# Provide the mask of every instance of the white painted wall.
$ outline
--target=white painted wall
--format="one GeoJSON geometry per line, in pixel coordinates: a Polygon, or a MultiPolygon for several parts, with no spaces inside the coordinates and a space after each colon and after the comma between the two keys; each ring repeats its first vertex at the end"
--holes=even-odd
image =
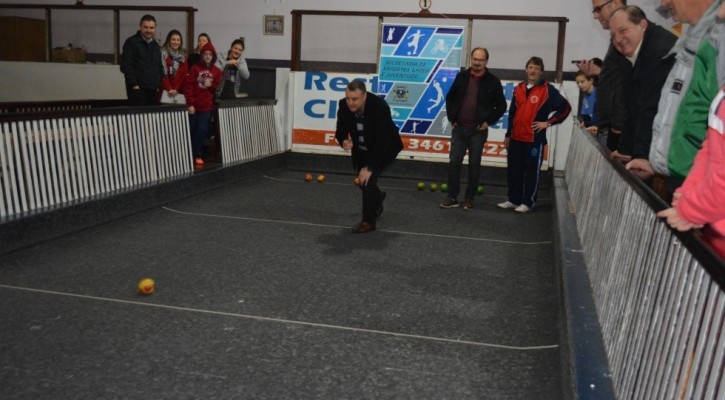
{"type": "Polygon", "coordinates": [[[0,94],[0,102],[27,102],[38,101],[126,99],[125,82],[118,65],[73,64],[61,63],[15,62],[0,62],[0,94]]]}
{"type": "MultiPolygon", "coordinates": [[[[407,13],[419,12],[418,0],[337,0],[333,1],[317,0],[218,0],[197,1],[171,0],[134,1],[137,5],[172,6],[192,6],[197,8],[195,33],[207,32],[218,47],[226,47],[235,37],[246,36],[248,45],[245,55],[250,58],[288,60],[290,56],[291,9],[324,10],[385,11],[407,13]],[[266,13],[284,16],[285,34],[281,36],[263,35],[263,17],[266,13]]],[[[580,59],[603,55],[607,47],[608,35],[592,17],[591,0],[435,0],[431,9],[434,13],[552,16],[568,18],[564,60],[580,59]]],[[[84,16],[80,21],[71,19],[73,24],[84,24],[84,29],[63,28],[61,21],[55,20],[53,46],[72,44],[79,47],[84,46],[91,52],[104,52],[109,50],[108,37],[91,33],[90,28],[106,18],[95,16],[84,16]]],[[[183,17],[156,14],[159,32],[164,36],[171,28],[183,28],[183,17]]],[[[142,13],[128,14],[122,13],[121,40],[134,33],[142,13]]],[[[662,18],[654,11],[660,0],[630,0],[629,3],[642,7],[650,19],[662,24],[662,18]]],[[[0,0],[0,3],[59,4],[68,5],[74,0],[0,0]]],[[[118,0],[86,0],[87,5],[117,5],[126,3],[118,0]]],[[[567,63],[565,70],[574,71],[574,67],[567,63]]],[[[502,29],[500,38],[505,38],[506,32],[502,29]]],[[[0,15],[7,15],[6,11],[0,9],[0,15]]],[[[70,16],[70,12],[64,11],[63,16],[70,16]]]]}

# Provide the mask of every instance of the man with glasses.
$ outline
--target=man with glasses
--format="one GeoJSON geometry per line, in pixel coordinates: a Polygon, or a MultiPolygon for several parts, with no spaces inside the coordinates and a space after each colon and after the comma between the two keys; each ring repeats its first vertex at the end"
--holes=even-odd
{"type": "Polygon", "coordinates": [[[468,150],[468,178],[463,207],[466,211],[473,208],[473,200],[477,190],[483,146],[487,139],[489,127],[497,123],[506,110],[507,105],[500,80],[486,68],[489,57],[488,49],[477,47],[471,52],[471,67],[458,73],[446,97],[447,117],[452,126],[448,179],[448,194],[440,204],[441,208],[454,208],[459,206],[458,197],[460,190],[461,169],[464,157],[468,150]]]}
{"type": "MultiPolygon", "coordinates": [[[[599,121],[596,128],[598,135],[606,136],[607,147],[615,152],[611,155],[624,161],[628,161],[629,157],[620,155],[616,150],[618,146],[618,140],[624,126],[626,115],[623,96],[623,84],[631,72],[631,64],[612,46],[611,41],[601,69],[590,60],[578,64],[578,68],[590,76],[599,76],[596,100],[596,104],[599,121]]],[[[603,29],[609,30],[609,18],[615,10],[626,6],[626,0],[592,0],[592,11],[594,19],[599,21],[603,29]]]]}

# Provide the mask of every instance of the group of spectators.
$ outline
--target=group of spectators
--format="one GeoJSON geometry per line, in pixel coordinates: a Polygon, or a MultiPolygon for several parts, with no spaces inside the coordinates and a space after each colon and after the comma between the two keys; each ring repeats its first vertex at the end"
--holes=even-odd
{"type": "Polygon", "coordinates": [[[659,213],[674,228],[680,230],[703,228],[702,237],[720,255],[725,256],[725,209],[718,200],[725,196],[725,152],[723,89],[725,82],[725,5],[722,0],[661,0],[662,6],[669,10],[674,20],[687,25],[680,37],[648,20],[640,7],[626,5],[626,0],[592,0],[594,16],[611,35],[610,47],[601,66],[587,59],[577,65],[585,77],[597,77],[596,106],[597,121],[589,132],[603,137],[613,159],[621,161],[630,172],[647,182],[662,198],[671,203],[672,207],[659,213]]]}
{"type": "Polygon", "coordinates": [[[240,91],[240,82],[250,76],[249,70],[243,55],[245,43],[243,38],[235,39],[226,53],[217,53],[208,34],[203,33],[198,36],[196,48],[188,55],[183,47],[183,39],[180,31],[174,29],[169,32],[163,45],[159,46],[155,38],[156,20],[152,15],[145,15],[141,18],[138,32],[126,40],[123,46],[120,67],[125,79],[125,85],[129,106],[145,106],[166,103],[186,104],[188,108],[189,120],[195,166],[203,166],[205,142],[211,137],[211,118],[216,99],[238,98],[247,96],[240,91]]]}

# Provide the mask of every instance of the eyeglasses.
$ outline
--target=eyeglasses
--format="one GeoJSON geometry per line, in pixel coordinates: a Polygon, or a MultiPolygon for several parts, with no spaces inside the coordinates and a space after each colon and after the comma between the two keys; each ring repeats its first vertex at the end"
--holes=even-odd
{"type": "Polygon", "coordinates": [[[486,62],[487,60],[488,59],[478,58],[472,58],[472,61],[481,62],[486,62]]]}
{"type": "Polygon", "coordinates": [[[614,0],[609,0],[600,5],[593,8],[592,11],[593,14],[598,14],[602,12],[603,7],[612,2],[614,0]]]}

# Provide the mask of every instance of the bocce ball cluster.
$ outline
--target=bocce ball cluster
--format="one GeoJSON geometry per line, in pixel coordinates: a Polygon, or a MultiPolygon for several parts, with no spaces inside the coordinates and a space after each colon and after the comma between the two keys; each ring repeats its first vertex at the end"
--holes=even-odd
{"type": "MultiPolygon", "coordinates": [[[[422,191],[428,188],[429,190],[434,192],[440,189],[441,192],[446,193],[448,190],[448,185],[444,183],[439,185],[438,183],[433,183],[427,184],[424,182],[418,182],[416,187],[418,191],[422,191]]],[[[313,173],[306,173],[304,176],[304,180],[307,182],[311,182],[313,179],[313,173]]],[[[319,184],[325,182],[326,178],[323,174],[319,174],[316,179],[319,184]]],[[[477,191],[478,195],[483,195],[484,191],[483,186],[478,186],[477,191]]],[[[355,177],[353,181],[356,186],[360,185],[359,177],[355,177]]]]}
{"type": "MultiPolygon", "coordinates": [[[[439,185],[435,183],[426,184],[425,182],[418,182],[416,186],[417,190],[422,191],[428,188],[429,190],[434,192],[440,189],[441,192],[446,193],[448,190],[448,185],[444,183],[439,185]]],[[[477,193],[483,196],[484,190],[483,186],[477,186],[477,193]]]]}

